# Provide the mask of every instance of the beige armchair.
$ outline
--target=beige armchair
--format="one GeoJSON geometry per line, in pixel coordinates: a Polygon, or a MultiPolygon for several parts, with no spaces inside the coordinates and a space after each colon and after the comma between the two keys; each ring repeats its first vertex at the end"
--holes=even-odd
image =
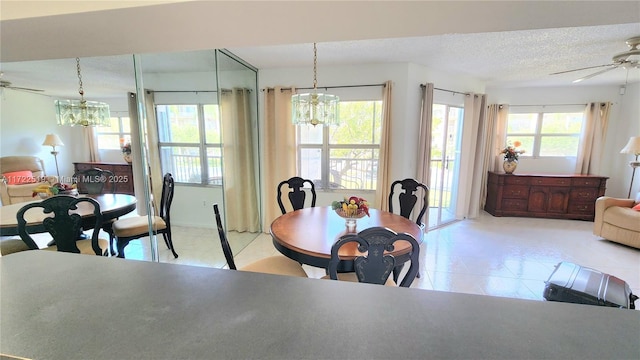
{"type": "Polygon", "coordinates": [[[640,212],[632,209],[635,203],[634,199],[622,199],[603,196],[596,200],[595,216],[593,233],[606,239],[640,249],[640,212]]]}
{"type": "Polygon", "coordinates": [[[8,156],[4,157],[0,157],[0,173],[2,177],[0,180],[0,198],[3,205],[18,203],[32,200],[33,189],[44,182],[51,184],[55,184],[58,180],[56,176],[46,176],[44,169],[44,163],[40,158],[33,156],[8,156]],[[9,179],[4,175],[10,173],[19,171],[24,171],[31,172],[36,182],[30,183],[27,182],[27,175],[21,175],[18,180],[19,184],[9,184],[9,179]]]}

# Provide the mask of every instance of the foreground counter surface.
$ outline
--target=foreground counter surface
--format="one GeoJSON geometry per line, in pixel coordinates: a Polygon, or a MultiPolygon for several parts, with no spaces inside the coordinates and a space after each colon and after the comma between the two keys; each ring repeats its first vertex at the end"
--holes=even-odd
{"type": "Polygon", "coordinates": [[[425,358],[496,359],[535,358],[640,359],[640,311],[561,303],[535,301],[292,277],[43,251],[27,251],[0,258],[1,290],[0,313],[0,353],[38,359],[215,359],[241,358],[308,359],[380,358],[412,359],[425,358]]]}

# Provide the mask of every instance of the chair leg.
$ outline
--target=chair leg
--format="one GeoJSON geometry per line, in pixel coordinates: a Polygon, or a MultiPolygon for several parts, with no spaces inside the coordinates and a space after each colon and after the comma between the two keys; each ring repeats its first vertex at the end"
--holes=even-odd
{"type": "Polygon", "coordinates": [[[116,237],[115,239],[116,241],[117,258],[125,258],[124,248],[128,245],[129,241],[130,240],[122,240],[116,237]]]}
{"type": "Polygon", "coordinates": [[[178,258],[178,255],[175,250],[173,245],[171,236],[171,232],[165,232],[164,234],[163,232],[163,237],[169,248],[172,252],[174,256],[174,258],[178,258]]]}

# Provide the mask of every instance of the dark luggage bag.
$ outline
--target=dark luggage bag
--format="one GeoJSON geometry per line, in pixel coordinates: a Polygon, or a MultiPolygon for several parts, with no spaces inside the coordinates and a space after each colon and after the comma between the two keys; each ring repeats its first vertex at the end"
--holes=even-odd
{"type": "Polygon", "coordinates": [[[624,308],[635,309],[635,301],[639,297],[632,293],[628,284],[623,280],[611,275],[603,273],[599,271],[568,262],[560,262],[545,283],[543,298],[549,301],[554,301],[624,308]]]}

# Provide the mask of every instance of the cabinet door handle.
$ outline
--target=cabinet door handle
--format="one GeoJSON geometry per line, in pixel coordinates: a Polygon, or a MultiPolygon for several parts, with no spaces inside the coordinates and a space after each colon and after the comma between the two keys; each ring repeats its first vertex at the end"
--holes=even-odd
{"type": "Polygon", "coordinates": [[[511,195],[520,195],[520,191],[511,191],[511,195]]]}

